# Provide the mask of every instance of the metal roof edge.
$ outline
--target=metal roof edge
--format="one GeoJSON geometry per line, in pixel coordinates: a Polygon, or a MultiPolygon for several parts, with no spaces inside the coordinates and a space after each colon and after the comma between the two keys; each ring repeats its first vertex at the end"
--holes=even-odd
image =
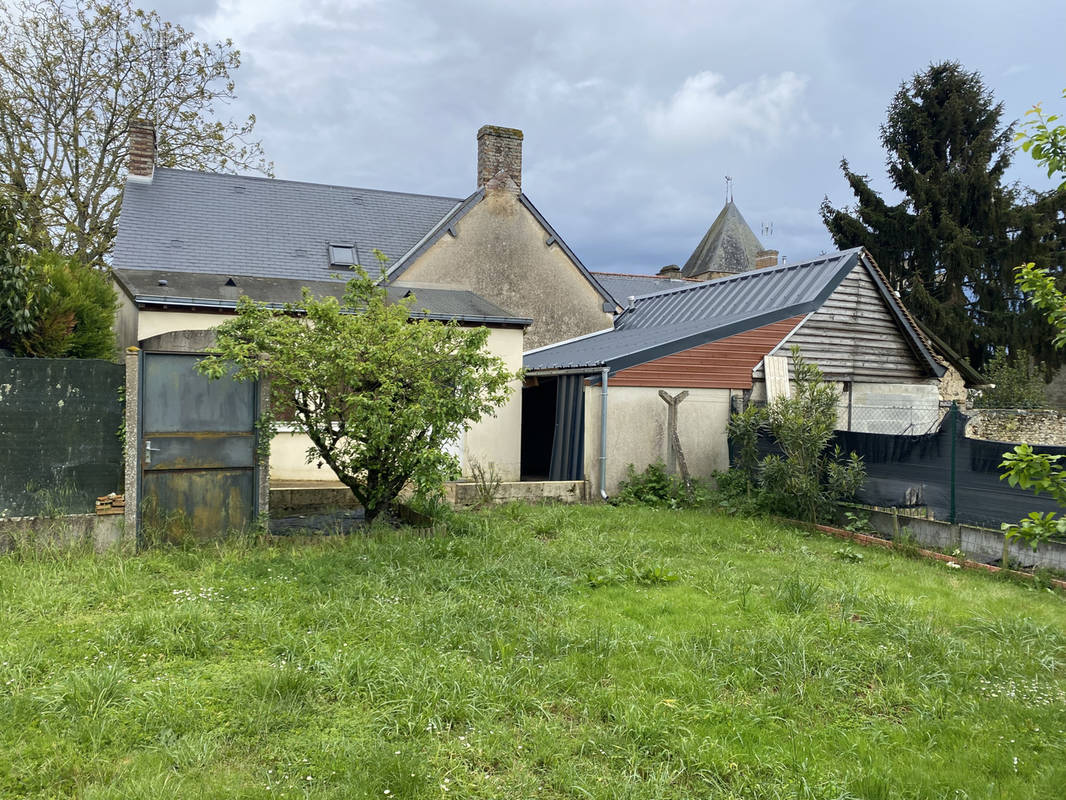
{"type": "Polygon", "coordinates": [[[423,236],[414,246],[401,256],[385,273],[382,282],[387,284],[394,281],[407,270],[414,261],[431,246],[449,229],[450,225],[462,219],[484,196],[484,189],[480,188],[463,200],[459,202],[442,217],[440,221],[423,236]]]}
{"type": "Polygon", "coordinates": [[[942,377],[946,371],[946,367],[939,363],[927,346],[921,335],[916,329],[917,322],[912,323],[910,314],[889,288],[886,279],[871,255],[864,248],[860,248],[862,252],[860,260],[866,268],[868,272],[895,318],[907,334],[915,354],[923,359],[937,378],[942,377]]]}
{"type": "Polygon", "coordinates": [[[527,208],[549,235],[549,241],[558,245],[603,299],[617,307],[623,307],[616,298],[602,286],[561,237],[525,194],[521,193],[519,197],[520,203],[527,208]]]}
{"type": "Polygon", "coordinates": [[[523,357],[534,354],[543,352],[553,348],[569,344],[586,339],[612,332],[616,329],[613,327],[581,335],[557,342],[528,350],[523,352],[523,357]]]}

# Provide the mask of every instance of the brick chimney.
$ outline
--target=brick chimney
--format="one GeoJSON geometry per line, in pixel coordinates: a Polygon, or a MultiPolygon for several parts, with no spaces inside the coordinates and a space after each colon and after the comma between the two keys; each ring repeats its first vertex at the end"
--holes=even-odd
{"type": "Polygon", "coordinates": [[[770,249],[766,250],[757,251],[754,268],[759,269],[778,265],[779,251],[770,249]]]}
{"type": "Polygon", "coordinates": [[[503,187],[517,194],[521,192],[522,151],[523,134],[521,130],[490,125],[483,125],[477,133],[477,187],[499,188],[503,187]]]}
{"type": "Polygon", "coordinates": [[[134,119],[129,126],[129,147],[128,180],[139,182],[151,182],[154,172],[156,149],[156,138],[154,126],[151,122],[141,119],[134,119]]]}

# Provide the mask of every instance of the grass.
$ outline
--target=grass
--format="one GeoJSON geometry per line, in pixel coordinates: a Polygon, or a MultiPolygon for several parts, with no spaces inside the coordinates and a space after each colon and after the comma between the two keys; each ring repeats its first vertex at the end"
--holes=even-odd
{"type": "Polygon", "coordinates": [[[0,557],[0,797],[153,798],[693,798],[1060,798],[1066,781],[1066,601],[1058,594],[860,547],[862,560],[842,555],[839,541],[760,521],[698,513],[618,508],[512,506],[476,517],[463,536],[428,539],[331,537],[317,544],[156,551],[134,557],[0,557]]]}

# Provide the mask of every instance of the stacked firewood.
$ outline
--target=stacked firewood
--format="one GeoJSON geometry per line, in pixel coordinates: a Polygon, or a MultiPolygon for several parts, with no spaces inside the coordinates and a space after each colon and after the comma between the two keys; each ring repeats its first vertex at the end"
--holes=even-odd
{"type": "Polygon", "coordinates": [[[123,514],[125,509],[125,500],[123,495],[112,492],[105,496],[97,497],[95,506],[97,515],[106,515],[123,514]]]}

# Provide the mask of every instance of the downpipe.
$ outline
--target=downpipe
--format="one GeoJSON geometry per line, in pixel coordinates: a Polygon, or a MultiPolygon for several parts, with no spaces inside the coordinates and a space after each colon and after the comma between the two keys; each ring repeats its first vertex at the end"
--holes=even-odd
{"type": "Polygon", "coordinates": [[[603,367],[601,374],[601,428],[600,432],[601,440],[600,467],[600,496],[603,501],[608,501],[608,496],[606,488],[607,441],[608,382],[610,367],[603,367]]]}

